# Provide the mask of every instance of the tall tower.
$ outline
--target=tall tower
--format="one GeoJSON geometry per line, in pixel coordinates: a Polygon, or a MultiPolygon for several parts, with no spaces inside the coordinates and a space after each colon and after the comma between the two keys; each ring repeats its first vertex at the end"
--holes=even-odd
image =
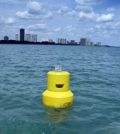
{"type": "Polygon", "coordinates": [[[24,41],[25,37],[25,29],[20,29],[20,41],[24,41]]]}

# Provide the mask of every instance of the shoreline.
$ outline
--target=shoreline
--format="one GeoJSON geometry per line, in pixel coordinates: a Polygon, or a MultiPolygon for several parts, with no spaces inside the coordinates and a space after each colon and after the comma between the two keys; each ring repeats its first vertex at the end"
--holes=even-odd
{"type": "Polygon", "coordinates": [[[36,42],[22,41],[8,40],[9,41],[1,40],[0,41],[0,45],[47,45],[56,46],[54,45],[59,46],[84,46],[97,47],[118,47],[116,46],[102,45],[98,46],[100,45],[87,45],[73,44],[69,44],[71,43],[67,44],[60,44],[53,42],[44,41],[40,42],[36,42]]]}

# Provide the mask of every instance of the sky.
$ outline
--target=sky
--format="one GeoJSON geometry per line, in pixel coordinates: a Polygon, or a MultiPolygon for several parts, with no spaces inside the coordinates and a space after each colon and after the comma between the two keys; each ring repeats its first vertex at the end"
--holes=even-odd
{"type": "Polygon", "coordinates": [[[120,9],[120,0],[0,0],[0,39],[3,39],[3,36],[8,35],[11,39],[15,39],[15,34],[18,33],[20,28],[25,28],[27,34],[28,33],[32,34],[36,34],[38,35],[38,39],[39,41],[43,40],[52,39],[55,41],[59,38],[66,38],[69,40],[73,39],[77,41],[84,37],[90,39],[91,41],[98,42],[100,41],[104,45],[120,46],[120,13],[119,15],[120,9]]]}

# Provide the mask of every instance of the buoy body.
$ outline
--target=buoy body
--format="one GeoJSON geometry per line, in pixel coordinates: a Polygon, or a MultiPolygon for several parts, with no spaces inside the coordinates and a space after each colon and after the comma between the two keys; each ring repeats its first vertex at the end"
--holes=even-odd
{"type": "Polygon", "coordinates": [[[73,103],[73,94],[70,89],[70,73],[65,71],[50,71],[49,73],[48,71],[47,88],[43,93],[42,97],[43,101],[43,104],[49,107],[58,108],[63,108],[67,107],[73,103]]]}

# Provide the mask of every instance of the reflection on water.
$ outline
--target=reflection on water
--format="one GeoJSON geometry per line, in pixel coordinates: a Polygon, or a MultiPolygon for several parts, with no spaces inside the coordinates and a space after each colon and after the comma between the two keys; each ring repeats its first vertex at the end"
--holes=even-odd
{"type": "Polygon", "coordinates": [[[56,123],[54,124],[60,123],[66,120],[69,116],[70,112],[72,112],[72,108],[73,110],[72,106],[67,108],[61,109],[59,109],[45,108],[46,111],[45,116],[46,123],[47,122],[56,123]]]}

